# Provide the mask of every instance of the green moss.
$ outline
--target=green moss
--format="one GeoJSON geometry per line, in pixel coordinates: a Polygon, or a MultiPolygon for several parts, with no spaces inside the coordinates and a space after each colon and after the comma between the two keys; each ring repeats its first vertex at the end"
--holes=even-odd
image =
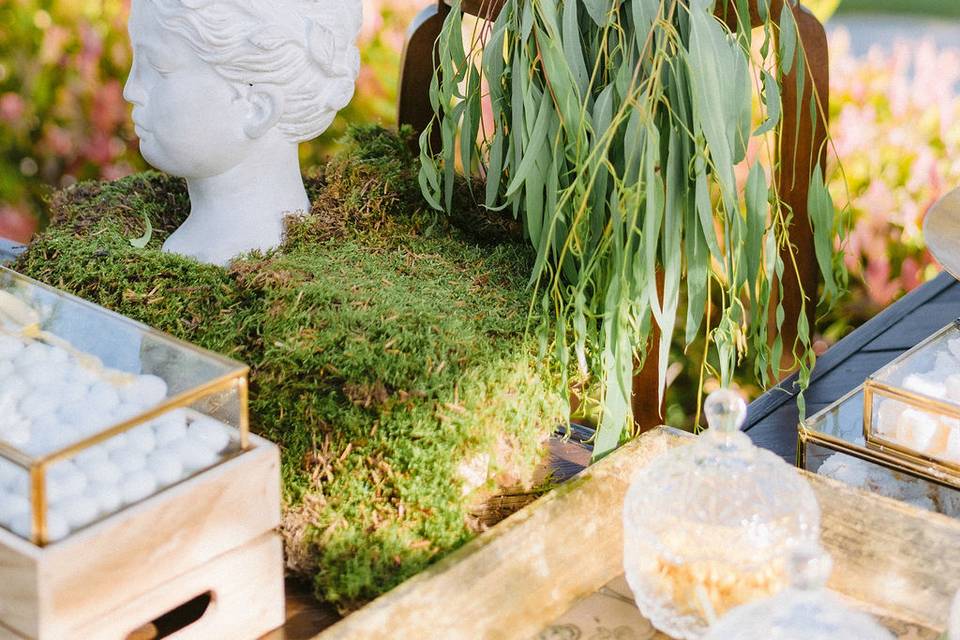
{"type": "Polygon", "coordinates": [[[485,490],[526,482],[539,458],[542,441],[562,418],[564,403],[559,377],[537,365],[535,342],[527,335],[530,253],[509,219],[465,208],[449,222],[427,212],[421,201],[408,139],[377,128],[353,129],[345,151],[306,181],[314,205],[311,214],[290,221],[285,245],[271,254],[245,256],[227,270],[159,252],[162,240],[186,216],[188,205],[183,182],[152,172],[110,183],[78,185],[54,197],[51,225],[16,264],[18,270],[202,346],[233,356],[251,365],[251,412],[256,430],[282,446],[285,501],[284,532],[290,568],[313,578],[318,596],[345,609],[380,594],[472,537],[468,511],[476,495],[467,495],[460,465],[486,462],[492,479],[485,490]],[[135,249],[129,241],[144,234],[146,215],[155,231],[146,249],[135,249]]]}

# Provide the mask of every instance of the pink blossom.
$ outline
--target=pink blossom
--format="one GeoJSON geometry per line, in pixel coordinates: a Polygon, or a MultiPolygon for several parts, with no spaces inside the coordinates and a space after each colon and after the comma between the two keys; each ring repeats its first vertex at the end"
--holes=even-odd
{"type": "Polygon", "coordinates": [[[26,110],[26,103],[20,95],[12,92],[7,92],[0,95],[0,119],[9,123],[17,123],[23,116],[26,110]]]}

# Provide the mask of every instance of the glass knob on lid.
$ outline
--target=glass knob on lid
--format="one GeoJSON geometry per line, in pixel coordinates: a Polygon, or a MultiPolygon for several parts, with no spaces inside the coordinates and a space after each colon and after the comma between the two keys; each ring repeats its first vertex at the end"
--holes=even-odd
{"type": "Polygon", "coordinates": [[[734,607],[775,593],[787,587],[787,550],[802,542],[816,542],[819,537],[819,508],[812,490],[796,469],[771,452],[757,448],[741,429],[748,413],[744,399],[730,390],[712,392],[704,407],[710,429],[687,445],[676,447],[653,460],[634,477],[624,503],[624,569],[640,610],[657,628],[677,638],[700,639],[710,624],[734,607]]]}
{"type": "Polygon", "coordinates": [[[832,563],[829,556],[817,545],[802,545],[792,553],[789,564],[791,568],[790,587],[778,595],[736,608],[714,625],[704,640],[835,640],[843,638],[862,640],[893,640],[893,636],[868,615],[846,607],[826,586],[832,563]]]}

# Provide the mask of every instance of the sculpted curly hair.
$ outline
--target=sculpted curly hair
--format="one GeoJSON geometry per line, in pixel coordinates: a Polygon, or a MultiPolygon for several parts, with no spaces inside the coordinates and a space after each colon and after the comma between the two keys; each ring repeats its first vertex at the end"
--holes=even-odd
{"type": "Polygon", "coordinates": [[[356,40],[361,24],[361,3],[339,0],[149,0],[157,9],[161,25],[184,38],[199,57],[210,65],[223,77],[240,87],[267,84],[282,87],[285,97],[283,113],[277,127],[291,142],[298,143],[315,138],[330,126],[337,112],[348,104],[352,97],[360,63],[356,40]]]}

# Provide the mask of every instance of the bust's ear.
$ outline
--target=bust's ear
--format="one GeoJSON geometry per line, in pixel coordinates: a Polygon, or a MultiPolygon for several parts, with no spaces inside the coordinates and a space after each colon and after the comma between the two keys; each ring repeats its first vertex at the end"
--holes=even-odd
{"type": "Polygon", "coordinates": [[[244,128],[245,134],[252,139],[261,137],[277,124],[283,114],[284,104],[284,94],[278,87],[268,84],[261,84],[249,89],[246,98],[249,105],[249,111],[244,128]]]}

